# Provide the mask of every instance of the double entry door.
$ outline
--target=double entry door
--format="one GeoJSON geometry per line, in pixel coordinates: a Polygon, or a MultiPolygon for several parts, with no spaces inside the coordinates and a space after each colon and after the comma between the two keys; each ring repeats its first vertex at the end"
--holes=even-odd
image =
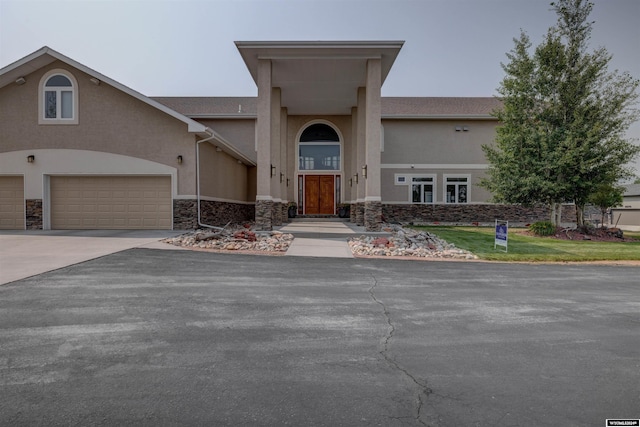
{"type": "Polygon", "coordinates": [[[311,215],[317,214],[324,215],[331,215],[335,214],[335,175],[304,175],[304,214],[311,215]]]}

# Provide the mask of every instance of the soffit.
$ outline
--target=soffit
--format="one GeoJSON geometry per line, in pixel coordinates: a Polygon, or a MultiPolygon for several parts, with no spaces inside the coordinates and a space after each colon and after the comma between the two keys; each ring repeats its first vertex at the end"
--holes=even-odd
{"type": "Polygon", "coordinates": [[[236,42],[237,47],[254,80],[257,85],[257,73],[259,60],[264,59],[272,60],[272,86],[281,88],[281,104],[288,109],[288,113],[294,115],[316,115],[351,114],[351,108],[357,105],[357,89],[366,85],[366,66],[369,59],[380,59],[382,67],[381,83],[385,80],[404,42],[400,41],[368,41],[366,42],[236,42]]]}

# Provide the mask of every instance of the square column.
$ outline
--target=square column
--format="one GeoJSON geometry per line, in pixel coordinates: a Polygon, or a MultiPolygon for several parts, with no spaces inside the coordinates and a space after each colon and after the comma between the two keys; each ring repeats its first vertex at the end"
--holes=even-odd
{"type": "MultiPolygon", "coordinates": [[[[365,117],[365,163],[361,166],[366,166],[365,191],[364,225],[368,231],[380,231],[382,220],[381,187],[380,159],[381,155],[381,59],[369,59],[367,63],[366,97],[365,104],[366,108],[365,117]]],[[[365,174],[362,167],[361,174],[365,174]]]]}
{"type": "Polygon", "coordinates": [[[270,194],[273,199],[272,225],[278,226],[282,225],[282,197],[280,179],[280,175],[283,171],[281,160],[281,106],[281,89],[275,86],[271,91],[271,107],[270,112],[271,116],[271,152],[270,169],[273,165],[274,171],[273,176],[270,175],[270,194]]]}
{"type": "Polygon", "coordinates": [[[258,89],[257,108],[256,135],[257,167],[256,205],[255,210],[256,228],[259,230],[272,230],[272,222],[273,200],[271,193],[271,155],[272,149],[271,145],[272,131],[272,67],[271,60],[265,59],[258,59],[257,82],[258,89]]]}
{"type": "Polygon", "coordinates": [[[366,162],[365,158],[366,152],[366,131],[365,127],[366,117],[366,90],[363,86],[358,89],[358,103],[356,121],[356,133],[355,137],[356,145],[356,162],[353,175],[356,199],[355,214],[356,225],[364,226],[364,212],[365,190],[365,181],[361,174],[361,168],[366,162]]]}

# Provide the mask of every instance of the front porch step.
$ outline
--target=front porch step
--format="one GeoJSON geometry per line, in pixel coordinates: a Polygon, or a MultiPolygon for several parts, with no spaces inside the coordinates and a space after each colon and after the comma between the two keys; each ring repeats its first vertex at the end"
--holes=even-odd
{"type": "Polygon", "coordinates": [[[347,222],[350,220],[347,218],[340,218],[336,215],[298,215],[294,218],[288,218],[288,222],[347,222]]]}

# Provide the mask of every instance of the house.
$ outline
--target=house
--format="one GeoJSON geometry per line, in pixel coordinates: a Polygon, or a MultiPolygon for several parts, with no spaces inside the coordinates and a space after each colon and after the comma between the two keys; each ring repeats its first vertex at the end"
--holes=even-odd
{"type": "Polygon", "coordinates": [[[496,98],[381,98],[381,88],[404,42],[400,41],[291,42],[236,42],[236,46],[258,88],[258,97],[147,97],[45,46],[41,49],[0,70],[0,229],[152,228],[157,229],[186,229],[255,219],[258,229],[268,229],[287,221],[287,204],[295,201],[300,215],[334,215],[339,204],[351,203],[351,221],[378,231],[382,221],[451,222],[491,222],[497,217],[525,223],[548,218],[546,210],[490,204],[491,194],[477,185],[487,167],[481,146],[493,142],[497,123],[491,112],[501,106],[496,98]]]}
{"type": "Polygon", "coordinates": [[[623,206],[611,209],[611,224],[621,229],[631,231],[640,231],[640,184],[629,184],[625,186],[622,205],[623,206]]]}

